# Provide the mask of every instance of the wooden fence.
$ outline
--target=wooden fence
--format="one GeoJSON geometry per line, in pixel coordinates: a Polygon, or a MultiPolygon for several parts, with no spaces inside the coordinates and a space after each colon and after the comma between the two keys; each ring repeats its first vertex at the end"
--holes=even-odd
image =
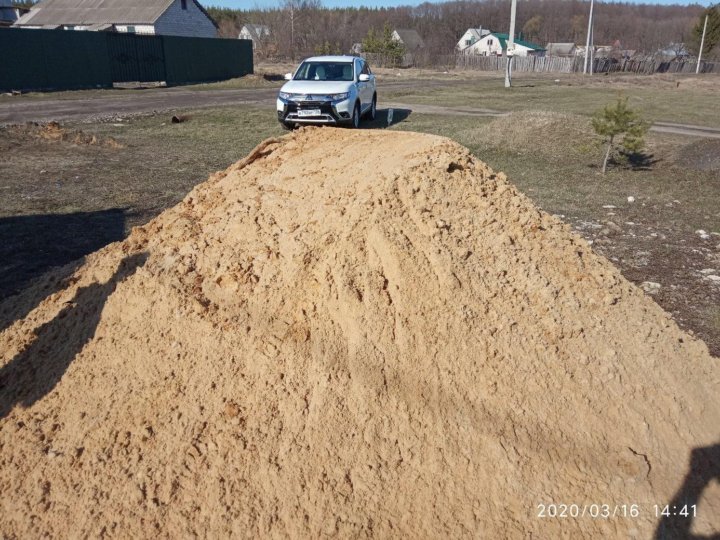
{"type": "MultiPolygon", "coordinates": [[[[595,58],[593,65],[593,73],[628,72],[645,74],[660,73],[696,73],[697,61],[673,61],[641,60],[619,60],[608,58],[595,58]]],[[[515,57],[513,63],[513,70],[523,72],[551,72],[564,73],[583,72],[584,58],[580,57],[529,56],[527,57],[515,57]]],[[[498,56],[459,55],[455,56],[455,68],[460,69],[488,71],[504,71],[506,66],[506,58],[498,56]]],[[[700,73],[720,73],[720,63],[706,62],[701,62],[700,73]]]]}

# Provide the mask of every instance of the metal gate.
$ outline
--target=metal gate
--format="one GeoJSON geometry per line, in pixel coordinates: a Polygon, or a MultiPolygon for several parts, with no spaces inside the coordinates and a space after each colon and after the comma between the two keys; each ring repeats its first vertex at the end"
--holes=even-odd
{"type": "Polygon", "coordinates": [[[107,34],[111,73],[113,82],[149,82],[166,80],[165,61],[162,36],[145,36],[117,34],[107,34]]]}

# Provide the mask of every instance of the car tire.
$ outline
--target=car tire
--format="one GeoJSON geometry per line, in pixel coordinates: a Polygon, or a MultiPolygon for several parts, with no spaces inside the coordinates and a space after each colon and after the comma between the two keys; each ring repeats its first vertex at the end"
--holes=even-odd
{"type": "Polygon", "coordinates": [[[374,94],[372,99],[371,106],[366,114],[366,118],[371,121],[374,121],[376,117],[377,94],[374,94]]]}
{"type": "Polygon", "coordinates": [[[282,126],[285,130],[291,131],[295,129],[296,125],[292,123],[282,122],[280,122],[282,126]]]}
{"type": "Polygon", "coordinates": [[[353,115],[351,120],[350,127],[354,129],[358,129],[360,127],[361,113],[360,104],[358,103],[357,102],[353,111],[353,115]]]}

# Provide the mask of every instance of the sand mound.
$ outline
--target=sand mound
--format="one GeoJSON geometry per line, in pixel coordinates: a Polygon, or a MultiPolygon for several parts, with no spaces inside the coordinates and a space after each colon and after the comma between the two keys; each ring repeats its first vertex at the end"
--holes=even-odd
{"type": "Polygon", "coordinates": [[[718,366],[703,344],[680,332],[670,317],[562,223],[537,209],[505,180],[450,140],[419,134],[310,129],[261,145],[245,160],[197,187],[183,202],[120,242],[93,254],[71,279],[60,271],[0,308],[1,320],[28,313],[0,333],[0,488],[0,530],[4,536],[121,536],[428,537],[649,537],[658,524],[652,505],[669,503],[673,497],[699,501],[695,531],[720,527],[720,494],[710,488],[700,497],[719,434],[718,366]],[[539,505],[551,503],[640,505],[640,517],[539,519],[539,505]],[[686,482],[691,449],[696,467],[686,482]]]}

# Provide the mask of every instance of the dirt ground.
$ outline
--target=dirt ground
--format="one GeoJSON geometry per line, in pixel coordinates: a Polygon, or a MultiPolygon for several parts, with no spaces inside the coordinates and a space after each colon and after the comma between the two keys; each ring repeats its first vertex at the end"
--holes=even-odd
{"type": "Polygon", "coordinates": [[[0,304],[0,534],[10,537],[156,536],[323,537],[676,538],[717,533],[720,523],[720,493],[713,484],[720,462],[718,385],[720,368],[704,343],[681,331],[669,315],[560,219],[538,209],[525,195],[458,144],[442,137],[396,131],[305,129],[260,145],[244,160],[194,188],[184,200],[120,241],[88,256],[84,264],[50,273],[19,296],[0,304]],[[662,508],[694,504],[682,515],[662,516],[662,508]],[[563,504],[571,517],[552,517],[563,504]]]}

